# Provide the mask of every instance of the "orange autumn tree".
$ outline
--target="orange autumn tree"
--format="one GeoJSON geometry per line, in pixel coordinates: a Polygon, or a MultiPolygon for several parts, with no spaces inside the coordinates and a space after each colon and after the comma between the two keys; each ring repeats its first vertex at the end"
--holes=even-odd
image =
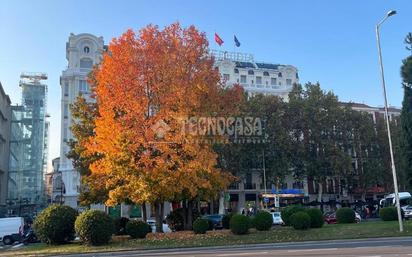
{"type": "Polygon", "coordinates": [[[91,173],[106,178],[105,186],[108,191],[107,205],[113,205],[128,200],[138,204],[147,202],[155,206],[156,214],[157,231],[162,231],[163,202],[209,194],[215,194],[227,187],[230,182],[230,176],[216,168],[216,156],[210,145],[198,141],[195,134],[182,133],[182,117],[203,116],[205,110],[213,109],[213,104],[203,99],[211,100],[220,93],[219,74],[213,67],[213,61],[208,52],[208,43],[204,34],[196,30],[194,26],[183,29],[177,22],[161,30],[151,25],[141,30],[137,36],[131,29],[117,39],[113,39],[109,46],[109,53],[105,54],[100,66],[95,72],[94,77],[96,81],[95,91],[99,114],[96,116],[94,133],[85,145],[87,154],[101,157],[89,166],[91,173]]]}

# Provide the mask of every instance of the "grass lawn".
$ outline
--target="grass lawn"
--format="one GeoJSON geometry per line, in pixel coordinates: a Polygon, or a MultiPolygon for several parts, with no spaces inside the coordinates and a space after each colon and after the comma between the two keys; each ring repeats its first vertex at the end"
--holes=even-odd
{"type": "Polygon", "coordinates": [[[360,238],[375,237],[408,236],[412,236],[412,221],[405,222],[405,228],[403,233],[398,232],[399,227],[397,221],[389,222],[375,221],[377,222],[366,222],[358,224],[345,224],[325,225],[321,228],[304,231],[298,231],[288,227],[276,227],[270,231],[258,231],[251,229],[249,234],[240,236],[234,235],[229,230],[213,231],[209,231],[203,235],[195,235],[190,231],[170,233],[168,234],[149,234],[148,238],[132,240],[126,236],[120,237],[114,237],[111,243],[107,245],[95,247],[82,245],[78,242],[57,246],[48,246],[44,244],[37,244],[31,245],[22,249],[10,250],[0,252],[0,256],[12,256],[23,255],[28,256],[53,254],[110,251],[147,249],[189,247],[197,247],[265,243],[289,242],[294,241],[307,241],[360,238]]]}

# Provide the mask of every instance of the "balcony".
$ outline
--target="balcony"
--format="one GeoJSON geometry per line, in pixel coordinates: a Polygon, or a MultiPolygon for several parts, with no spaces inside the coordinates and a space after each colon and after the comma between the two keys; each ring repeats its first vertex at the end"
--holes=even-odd
{"type": "Polygon", "coordinates": [[[247,190],[255,190],[257,187],[256,183],[244,183],[244,189],[247,190]]]}
{"type": "Polygon", "coordinates": [[[239,190],[239,183],[234,183],[230,185],[229,184],[228,190],[239,190]]]}

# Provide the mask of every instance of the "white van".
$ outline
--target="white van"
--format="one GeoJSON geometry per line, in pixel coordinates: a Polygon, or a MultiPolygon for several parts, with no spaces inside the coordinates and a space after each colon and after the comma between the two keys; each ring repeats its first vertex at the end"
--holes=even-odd
{"type": "Polygon", "coordinates": [[[4,244],[11,244],[15,241],[14,240],[13,234],[18,234],[19,232],[19,228],[24,225],[24,218],[20,217],[12,217],[10,218],[0,218],[0,241],[3,241],[4,244]]]}

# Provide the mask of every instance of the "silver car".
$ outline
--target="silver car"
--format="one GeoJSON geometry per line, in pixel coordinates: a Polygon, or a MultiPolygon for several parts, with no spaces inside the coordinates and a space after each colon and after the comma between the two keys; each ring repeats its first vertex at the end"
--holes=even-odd
{"type": "Polygon", "coordinates": [[[407,206],[403,208],[402,208],[404,212],[404,218],[407,219],[411,219],[412,217],[412,206],[407,206]]]}

